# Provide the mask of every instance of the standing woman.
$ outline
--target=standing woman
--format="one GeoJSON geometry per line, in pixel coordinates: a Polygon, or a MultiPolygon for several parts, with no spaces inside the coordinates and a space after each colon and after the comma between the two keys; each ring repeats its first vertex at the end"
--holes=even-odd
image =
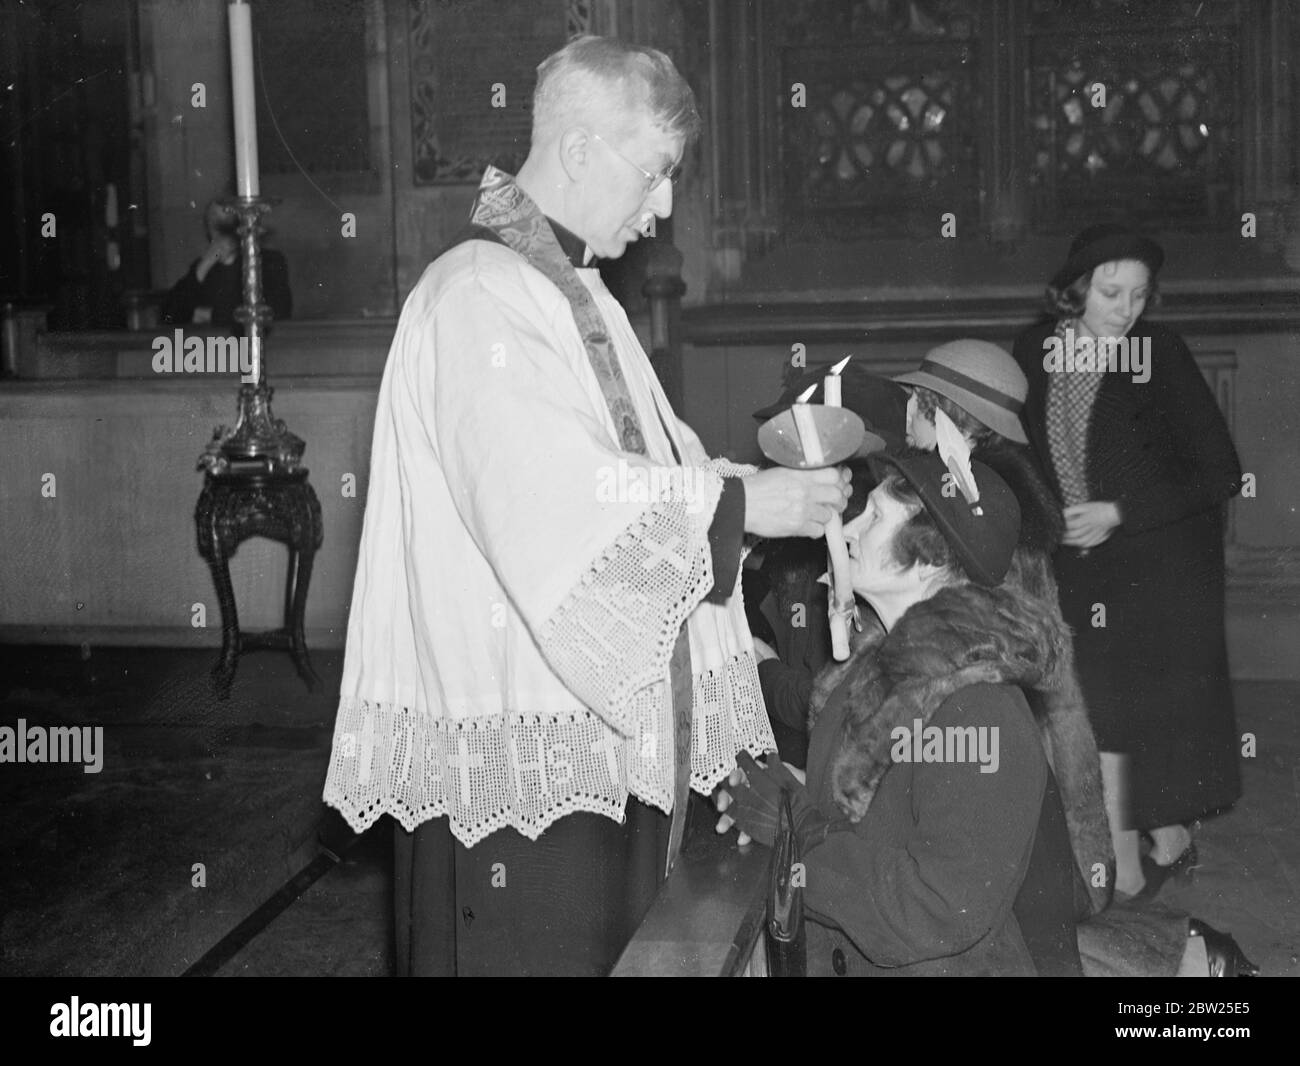
{"type": "Polygon", "coordinates": [[[1030,382],[1023,423],[1062,500],[1067,531],[1055,561],[1063,615],[1074,630],[1077,666],[1097,738],[1117,861],[1116,892],[1153,894],[1168,876],[1194,866],[1196,854],[1188,822],[1234,802],[1240,795],[1235,726],[1224,633],[1223,504],[1239,490],[1241,469],[1223,417],[1185,343],[1175,332],[1143,319],[1164,257],[1159,244],[1122,226],[1098,225],[1081,232],[1047,291],[1052,320],[1030,328],[1018,338],[1013,352],[1030,382]],[[1072,357],[1097,353],[1096,368],[1077,368],[1072,357]],[[1149,856],[1141,856],[1139,829],[1152,841],[1149,856]]]}

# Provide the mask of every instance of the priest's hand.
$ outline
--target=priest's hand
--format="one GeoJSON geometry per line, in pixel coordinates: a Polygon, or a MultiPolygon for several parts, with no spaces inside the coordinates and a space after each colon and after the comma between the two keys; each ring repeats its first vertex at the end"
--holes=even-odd
{"type": "Polygon", "coordinates": [[[745,491],[745,532],[763,537],[778,538],[797,536],[816,538],[823,536],[827,522],[844,510],[851,491],[851,475],[848,469],[831,467],[814,470],[798,470],[774,467],[742,479],[745,491]]]}

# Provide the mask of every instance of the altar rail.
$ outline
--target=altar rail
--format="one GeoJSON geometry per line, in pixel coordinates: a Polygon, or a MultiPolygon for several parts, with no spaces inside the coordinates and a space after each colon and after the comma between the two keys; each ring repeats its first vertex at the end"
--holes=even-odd
{"type": "Polygon", "coordinates": [[[763,933],[766,874],[771,852],[761,845],[737,846],[735,832],[722,836],[713,831],[711,817],[698,819],[682,853],[610,976],[616,977],[732,977],[765,973],[763,933]]]}

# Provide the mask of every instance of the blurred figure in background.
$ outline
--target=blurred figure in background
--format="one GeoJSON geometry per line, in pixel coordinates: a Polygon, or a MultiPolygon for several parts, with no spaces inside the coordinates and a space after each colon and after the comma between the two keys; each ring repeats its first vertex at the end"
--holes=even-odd
{"type": "MultiPolygon", "coordinates": [[[[235,215],[219,201],[213,200],[207,206],[204,218],[208,247],[170,291],[165,299],[160,316],[163,324],[231,326],[236,325],[234,310],[243,303],[242,259],[235,215]]],[[[276,321],[290,318],[293,311],[287,262],[282,253],[263,247],[261,253],[263,300],[271,306],[276,321]]]]}

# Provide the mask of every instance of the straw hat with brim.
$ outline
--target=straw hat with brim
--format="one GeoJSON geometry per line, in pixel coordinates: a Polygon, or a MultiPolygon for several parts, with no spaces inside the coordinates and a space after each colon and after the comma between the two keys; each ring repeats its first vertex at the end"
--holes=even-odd
{"type": "MultiPolygon", "coordinates": [[[[894,450],[902,447],[905,441],[907,392],[887,378],[865,371],[851,361],[841,373],[842,406],[857,414],[863,421],[866,433],[855,457],[862,458],[886,448],[894,450]]],[[[793,406],[796,398],[814,384],[818,387],[807,402],[824,403],[824,382],[828,367],[808,369],[785,388],[778,401],[754,412],[753,417],[760,422],[765,422],[793,406]]]]}
{"type": "Polygon", "coordinates": [[[1002,478],[987,466],[977,461],[970,462],[979,496],[978,504],[972,505],[946,476],[949,470],[937,454],[928,452],[909,452],[898,456],[883,453],[873,456],[870,462],[882,479],[893,467],[913,486],[972,581],[982,587],[994,587],[1001,584],[1007,574],[1019,537],[1021,514],[1015,495],[1002,478]]]}
{"type": "Polygon", "coordinates": [[[1025,375],[1011,355],[996,345],[981,340],[963,339],[944,344],[928,352],[917,370],[894,378],[897,383],[925,387],[949,399],[990,429],[1013,441],[1029,444],[1019,417],[1028,392],[1028,383],[1025,375]]]}
{"type": "Polygon", "coordinates": [[[1053,278],[1052,285],[1058,289],[1066,288],[1079,278],[1104,263],[1122,260],[1137,260],[1147,265],[1153,278],[1164,262],[1164,251],[1158,243],[1130,228],[1114,224],[1100,224],[1084,230],[1073,241],[1066,262],[1053,278]]]}

